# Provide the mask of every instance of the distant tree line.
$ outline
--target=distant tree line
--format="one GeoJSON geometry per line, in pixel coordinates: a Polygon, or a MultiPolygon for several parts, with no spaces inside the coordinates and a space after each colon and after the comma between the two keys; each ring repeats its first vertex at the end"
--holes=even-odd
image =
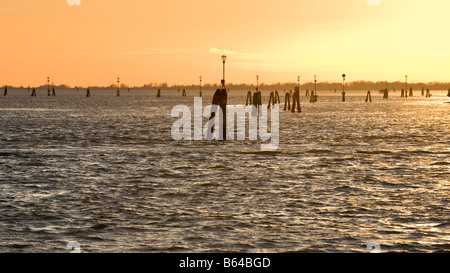
{"type": "MultiPolygon", "coordinates": [[[[345,86],[345,90],[381,90],[386,89],[391,90],[395,89],[400,90],[405,87],[405,82],[398,81],[394,82],[378,81],[379,82],[365,81],[355,81],[351,82],[347,82],[345,86]]],[[[150,83],[139,86],[130,86],[126,84],[121,84],[121,88],[128,88],[142,90],[148,90],[161,89],[165,90],[190,89],[199,89],[199,84],[183,85],[170,85],[166,83],[150,83]]],[[[416,83],[408,83],[408,90],[411,86],[415,90],[421,90],[422,88],[433,90],[446,90],[450,88],[450,83],[438,82],[431,82],[425,83],[420,82],[416,83]]],[[[297,82],[289,82],[287,83],[275,83],[269,84],[261,83],[258,87],[262,90],[292,90],[297,86],[297,82]]],[[[342,90],[342,83],[317,82],[317,90],[342,90]]],[[[255,84],[247,84],[243,83],[239,84],[230,83],[225,86],[231,90],[255,90],[256,86],[255,84]]],[[[72,87],[66,84],[62,84],[60,85],[51,85],[56,89],[62,90],[66,89],[87,88],[86,86],[72,87]]],[[[202,90],[214,89],[221,88],[219,84],[207,84],[202,84],[202,90]]],[[[88,86],[92,89],[113,89],[117,88],[117,85],[112,84],[108,86],[88,86]]],[[[314,89],[314,82],[309,82],[301,84],[301,90],[309,89],[310,90],[314,89]]],[[[46,89],[47,85],[45,84],[34,88],[42,89],[46,89]]],[[[27,87],[21,86],[17,88],[27,88],[27,87]]]]}

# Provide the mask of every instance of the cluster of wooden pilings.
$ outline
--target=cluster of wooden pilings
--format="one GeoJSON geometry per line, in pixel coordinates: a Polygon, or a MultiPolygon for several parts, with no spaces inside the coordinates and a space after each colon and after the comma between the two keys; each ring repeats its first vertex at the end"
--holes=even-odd
{"type": "Polygon", "coordinates": [[[401,95],[402,99],[403,97],[407,98],[408,96],[406,91],[405,93],[405,89],[401,89],[401,95]]]}
{"type": "Polygon", "coordinates": [[[311,90],[310,99],[310,103],[316,103],[318,98],[317,91],[311,90]]]}
{"type": "Polygon", "coordinates": [[[367,93],[365,100],[365,102],[372,102],[371,93],[370,89],[367,93]]]}
{"type": "MultiPolygon", "coordinates": [[[[254,92],[252,96],[252,92],[250,91],[247,92],[246,105],[246,106],[250,105],[254,105],[258,111],[262,105],[262,102],[261,91],[258,91],[258,90],[254,92]]],[[[270,101],[269,104],[270,106],[270,101]]]]}
{"type": "Polygon", "coordinates": [[[268,107],[269,108],[271,104],[274,105],[276,104],[274,103],[280,103],[280,98],[278,92],[279,91],[274,91],[276,92],[271,92],[269,100],[268,107]]]}
{"type": "Polygon", "coordinates": [[[297,108],[297,112],[301,113],[300,96],[300,92],[298,87],[295,87],[295,91],[292,95],[292,92],[286,92],[285,95],[285,99],[284,110],[289,110],[294,113],[297,108]],[[292,107],[291,104],[291,96],[292,98],[292,107]]]}
{"type": "MultiPolygon", "coordinates": [[[[401,93],[401,97],[403,98],[413,97],[414,95],[412,87],[410,87],[409,92],[409,94],[406,89],[402,89],[401,93]]],[[[431,95],[430,89],[425,89],[423,86],[421,89],[421,96],[425,96],[426,98],[430,98],[431,96],[431,95]]],[[[449,88],[448,95],[450,98],[450,90],[449,88]]]]}
{"type": "MultiPolygon", "coordinates": [[[[47,90],[47,96],[56,96],[56,92],[55,88],[52,88],[50,92],[50,89],[47,90]]],[[[36,89],[34,88],[32,88],[31,96],[34,97],[38,96],[37,95],[36,89]]],[[[87,88],[86,93],[86,97],[90,97],[91,95],[90,90],[91,89],[87,88]]],[[[7,91],[5,86],[5,90],[4,95],[5,96],[7,95],[7,91]]],[[[30,91],[30,87],[28,87],[28,92],[30,91]]],[[[77,88],[77,93],[79,90],[79,88],[77,88]]]]}
{"type": "MultiPolygon", "coordinates": [[[[295,112],[295,107],[297,107],[297,111],[301,113],[300,98],[300,92],[298,87],[295,87],[295,91],[293,94],[291,89],[289,92],[285,92],[285,97],[284,110],[292,110],[292,112],[295,112]],[[291,97],[292,99],[292,108],[291,105],[291,97]]],[[[257,108],[262,105],[261,95],[261,91],[255,91],[252,96],[252,91],[248,91],[246,101],[246,105],[252,104],[256,106],[257,108]]],[[[268,107],[272,104],[273,105],[276,103],[280,103],[280,99],[278,91],[273,91],[270,95],[268,107]]],[[[317,102],[317,97],[316,91],[313,90],[309,91],[308,88],[305,92],[305,96],[310,98],[310,103],[314,103],[317,102]]],[[[405,89],[401,89],[401,96],[406,98],[414,96],[412,87],[411,86],[408,93],[405,89]]],[[[431,97],[430,89],[425,89],[423,86],[421,90],[421,95],[427,98],[431,97]]],[[[54,86],[51,90],[47,88],[47,96],[56,96],[56,92],[54,86]]],[[[389,99],[389,89],[380,90],[383,95],[383,99],[389,99]]],[[[372,102],[371,91],[369,90],[366,95],[365,102],[372,102]]],[[[35,88],[32,88],[31,96],[37,97],[37,93],[35,88]]],[[[3,95],[7,97],[8,91],[7,86],[5,85],[3,95]]],[[[91,96],[90,90],[91,89],[87,88],[86,93],[86,98],[91,96]]],[[[161,98],[161,89],[158,89],[156,96],[157,98],[161,98]]],[[[184,88],[182,91],[182,96],[185,97],[187,96],[186,90],[184,88]]],[[[342,101],[345,102],[345,92],[343,92],[342,96],[342,101]]],[[[450,89],[448,89],[447,97],[450,97],[450,89]]],[[[202,90],[199,93],[200,98],[202,95],[202,90]]],[[[30,87],[28,87],[28,92],[30,91],[30,87]]],[[[79,88],[76,88],[77,92],[79,91],[79,88]]],[[[120,96],[119,89],[118,92],[118,96],[120,96]]],[[[178,89],[178,93],[182,90],[178,89]]],[[[130,90],[128,87],[128,93],[130,90]]]]}

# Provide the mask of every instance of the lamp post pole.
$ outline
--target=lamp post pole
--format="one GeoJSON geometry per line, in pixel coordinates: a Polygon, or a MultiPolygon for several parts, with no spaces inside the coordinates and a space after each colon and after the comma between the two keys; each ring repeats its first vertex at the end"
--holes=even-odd
{"type": "Polygon", "coordinates": [[[48,93],[48,96],[50,96],[50,86],[49,88],[50,79],[51,78],[47,77],[48,91],[47,89],[48,93]]]}
{"type": "Polygon", "coordinates": [[[297,76],[298,84],[298,88],[300,92],[300,76],[297,76]]]}
{"type": "MultiPolygon", "coordinates": [[[[317,82],[316,75],[314,75],[315,88],[314,92],[314,96],[317,96],[317,87],[316,89],[317,85],[317,82]]],[[[315,99],[314,100],[315,102],[315,99]]]]}
{"type": "Polygon", "coordinates": [[[256,89],[256,91],[259,91],[259,75],[256,75],[257,84],[256,89]]]}
{"type": "Polygon", "coordinates": [[[202,76],[199,76],[200,84],[200,94],[199,92],[201,98],[202,96],[202,76]]]}
{"type": "Polygon", "coordinates": [[[407,84],[408,86],[407,81],[408,75],[405,75],[405,97],[408,97],[407,93],[408,94],[407,84]]]}
{"type": "Polygon", "coordinates": [[[314,79],[315,85],[315,95],[316,93],[316,87],[317,83],[316,76],[315,74],[314,77],[315,81],[314,79]]]}
{"type": "Polygon", "coordinates": [[[346,74],[342,74],[343,80],[343,86],[342,97],[342,101],[345,102],[345,80],[346,74]]]}
{"type": "Polygon", "coordinates": [[[120,79],[121,78],[117,77],[117,89],[118,87],[117,92],[117,96],[120,96],[120,79]]]}
{"type": "Polygon", "coordinates": [[[223,64],[223,73],[222,86],[224,90],[225,88],[225,62],[227,58],[227,56],[226,55],[222,55],[221,57],[223,64]]]}

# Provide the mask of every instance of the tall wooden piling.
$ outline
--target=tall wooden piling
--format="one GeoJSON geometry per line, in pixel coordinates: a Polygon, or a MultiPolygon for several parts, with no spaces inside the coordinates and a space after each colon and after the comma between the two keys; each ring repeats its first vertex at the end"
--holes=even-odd
{"type": "Polygon", "coordinates": [[[383,99],[388,99],[389,95],[389,91],[390,90],[386,89],[384,90],[383,91],[383,99]]]}
{"type": "Polygon", "coordinates": [[[405,93],[403,88],[401,91],[401,96],[402,98],[405,97],[405,93]]]}
{"type": "MultiPolygon", "coordinates": [[[[223,85],[221,89],[217,89],[214,95],[213,96],[212,105],[216,105],[220,107],[222,111],[222,139],[226,141],[226,119],[227,99],[227,91],[223,85]]],[[[215,112],[212,111],[209,120],[215,118],[215,112]]],[[[211,133],[212,135],[215,126],[214,126],[210,129],[212,129],[211,133]]]]}
{"type": "Polygon", "coordinates": [[[280,103],[280,99],[278,91],[276,89],[275,94],[275,102],[279,104],[280,103]]]}
{"type": "Polygon", "coordinates": [[[5,86],[4,89],[4,96],[7,96],[7,86],[5,86]]]}
{"type": "Polygon", "coordinates": [[[159,98],[161,97],[161,91],[162,90],[158,89],[156,97],[159,98]]]}
{"type": "Polygon", "coordinates": [[[186,97],[186,91],[187,90],[183,89],[182,96],[185,97],[186,97]]]}
{"type": "Polygon", "coordinates": [[[300,99],[300,92],[299,87],[295,87],[295,91],[293,95],[293,99],[292,108],[291,112],[295,112],[296,107],[297,105],[297,112],[299,113],[301,112],[300,99]]]}
{"type": "Polygon", "coordinates": [[[275,96],[273,90],[270,94],[270,96],[267,108],[269,109],[271,104],[274,105],[275,105],[275,96]]]}
{"type": "Polygon", "coordinates": [[[284,110],[289,110],[291,109],[290,102],[290,93],[286,92],[285,95],[285,99],[284,110]]]}
{"type": "Polygon", "coordinates": [[[248,91],[247,94],[246,102],[246,106],[251,105],[252,103],[252,95],[251,91],[248,91]]]}
{"type": "Polygon", "coordinates": [[[421,96],[424,96],[424,87],[422,87],[421,92],[421,96]]]}
{"type": "Polygon", "coordinates": [[[450,97],[450,89],[448,89],[448,91],[447,96],[450,97]]]}
{"type": "Polygon", "coordinates": [[[366,97],[365,102],[372,102],[371,93],[370,89],[367,93],[366,97]]]}
{"type": "Polygon", "coordinates": [[[259,102],[258,104],[258,100],[259,101],[258,97],[258,93],[256,90],[253,94],[253,104],[258,111],[259,102]]]}
{"type": "Polygon", "coordinates": [[[430,89],[427,89],[426,94],[426,98],[430,98],[431,96],[430,89]]]}
{"type": "Polygon", "coordinates": [[[53,86],[52,89],[52,96],[56,96],[55,88],[53,86]]]}
{"type": "Polygon", "coordinates": [[[253,104],[259,112],[259,108],[260,109],[262,104],[261,91],[255,91],[253,95],[253,104]]]}
{"type": "Polygon", "coordinates": [[[261,106],[262,106],[262,95],[261,91],[258,90],[257,94],[258,92],[258,105],[261,106]]]}
{"type": "Polygon", "coordinates": [[[36,97],[37,95],[36,96],[36,91],[34,87],[32,90],[31,96],[34,97],[32,96],[36,97]]]}
{"type": "Polygon", "coordinates": [[[309,90],[307,89],[305,93],[305,96],[308,97],[309,95],[309,90]]]}
{"type": "Polygon", "coordinates": [[[410,97],[413,97],[413,91],[412,87],[410,87],[409,94],[410,97]]]}
{"type": "Polygon", "coordinates": [[[90,89],[88,88],[86,92],[86,97],[90,97],[90,89]]]}

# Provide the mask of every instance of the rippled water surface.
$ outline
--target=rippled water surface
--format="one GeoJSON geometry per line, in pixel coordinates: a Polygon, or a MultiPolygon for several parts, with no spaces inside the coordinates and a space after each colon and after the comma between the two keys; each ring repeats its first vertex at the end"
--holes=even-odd
{"type": "MultiPolygon", "coordinates": [[[[26,90],[14,90],[0,100],[0,252],[67,252],[66,246],[69,241],[78,241],[83,252],[365,252],[368,242],[377,241],[383,251],[433,252],[450,250],[450,156],[450,98],[445,97],[446,92],[434,91],[431,99],[419,96],[402,99],[399,92],[391,92],[389,100],[382,100],[380,94],[373,94],[374,102],[365,104],[363,92],[348,92],[347,103],[341,103],[338,94],[319,91],[319,103],[311,104],[302,96],[302,114],[280,111],[280,146],[276,152],[260,152],[260,141],[176,141],[171,138],[171,126],[178,119],[170,117],[171,108],[178,104],[185,104],[192,108],[194,91],[183,97],[175,91],[163,91],[162,98],[157,99],[154,91],[122,91],[122,97],[116,97],[114,91],[91,91],[91,98],[84,97],[81,91],[57,91],[57,97],[48,97],[42,89],[34,99],[26,90]]],[[[228,104],[245,104],[245,92],[231,91],[228,104]]],[[[212,90],[204,92],[204,107],[211,102],[212,90]]],[[[263,91],[263,102],[267,103],[269,91],[263,91]]]]}

